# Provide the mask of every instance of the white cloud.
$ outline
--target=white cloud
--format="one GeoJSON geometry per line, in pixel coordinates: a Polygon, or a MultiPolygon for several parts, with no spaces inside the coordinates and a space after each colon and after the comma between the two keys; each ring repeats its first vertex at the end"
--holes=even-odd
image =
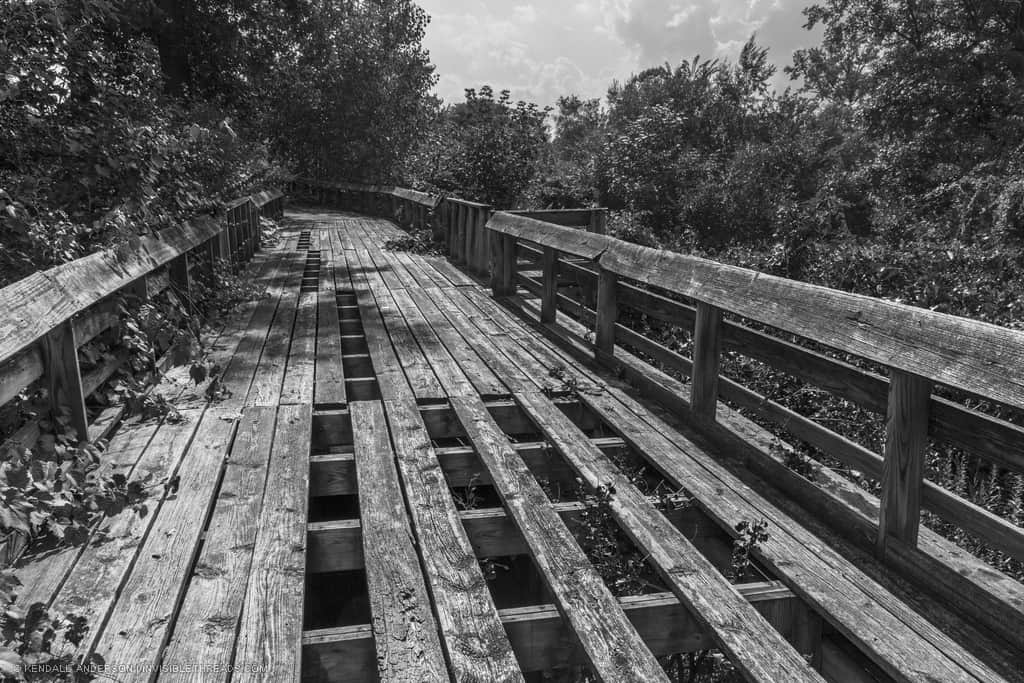
{"type": "Polygon", "coordinates": [[[520,5],[513,8],[515,18],[521,23],[526,24],[531,24],[537,21],[537,9],[532,5],[520,5]]]}
{"type": "MultiPolygon", "coordinates": [[[[552,105],[559,95],[574,93],[584,97],[602,97],[613,79],[624,80],[641,69],[667,62],[677,64],[694,56],[735,58],[742,44],[756,31],[759,44],[770,48],[769,56],[780,67],[788,63],[793,49],[815,43],[820,38],[800,28],[804,22],[800,11],[807,0],[581,0],[549,3],[523,2],[517,4],[494,0],[419,0],[433,19],[427,30],[426,44],[441,77],[436,91],[447,101],[461,100],[465,88],[490,84],[497,90],[510,89],[514,98],[529,99],[541,105],[552,105]]],[[[780,72],[775,85],[787,85],[780,72]]]]}

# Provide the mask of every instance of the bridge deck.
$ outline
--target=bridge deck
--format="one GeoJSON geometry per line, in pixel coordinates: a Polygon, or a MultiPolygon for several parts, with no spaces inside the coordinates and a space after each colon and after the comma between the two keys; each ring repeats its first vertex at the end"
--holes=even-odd
{"type": "Polygon", "coordinates": [[[184,419],[126,423],[111,440],[107,468],[154,484],[145,516],[129,509],[109,521],[84,548],[37,554],[23,560],[24,602],[38,601],[87,617],[92,627],[82,648],[99,653],[120,679],[199,680],[517,680],[571,662],[588,667],[604,680],[665,680],[658,657],[708,648],[722,650],[740,673],[751,680],[907,680],[962,681],[1011,679],[1020,668],[1009,653],[989,652],[968,625],[940,618],[948,634],[928,621],[942,610],[910,591],[897,596],[815,533],[795,508],[781,509],[767,490],[726,466],[727,454],[639,402],[618,382],[591,369],[490,297],[488,290],[444,259],[385,249],[385,242],[405,234],[388,222],[343,213],[292,213],[283,243],[256,260],[269,296],[244,308],[213,341],[227,397],[211,403],[181,376],[159,387],[184,419]],[[737,525],[765,521],[768,536],[757,544],[752,571],[737,584],[727,580],[737,525]],[[595,539],[647,561],[628,584],[606,585],[595,565],[609,565],[595,539]]]}

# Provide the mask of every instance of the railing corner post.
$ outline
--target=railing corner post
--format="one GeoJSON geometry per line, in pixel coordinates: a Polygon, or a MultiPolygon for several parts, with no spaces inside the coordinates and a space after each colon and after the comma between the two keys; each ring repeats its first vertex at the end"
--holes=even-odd
{"type": "Polygon", "coordinates": [[[924,464],[928,443],[928,426],[932,384],[931,380],[893,368],[890,372],[883,471],[881,487],[879,523],[876,549],[880,559],[885,557],[887,539],[893,537],[912,547],[916,547],[919,533],[921,490],[924,478],[924,464]]]}

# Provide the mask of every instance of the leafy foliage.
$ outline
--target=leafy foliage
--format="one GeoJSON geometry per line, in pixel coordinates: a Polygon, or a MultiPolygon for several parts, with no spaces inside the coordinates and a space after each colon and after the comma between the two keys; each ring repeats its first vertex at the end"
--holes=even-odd
{"type": "Polygon", "coordinates": [[[465,102],[436,110],[431,127],[423,141],[406,162],[405,177],[412,185],[428,190],[457,193],[461,197],[503,208],[511,207],[525,191],[540,167],[547,145],[545,118],[549,110],[522,101],[512,104],[509,91],[502,91],[496,98],[491,86],[483,86],[479,91],[467,89],[465,102]]]}

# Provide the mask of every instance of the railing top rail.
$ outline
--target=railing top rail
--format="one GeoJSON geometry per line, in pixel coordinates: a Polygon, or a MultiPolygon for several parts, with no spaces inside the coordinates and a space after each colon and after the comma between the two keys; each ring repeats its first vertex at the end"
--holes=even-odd
{"type": "Polygon", "coordinates": [[[515,215],[526,215],[530,216],[552,214],[550,215],[581,213],[588,213],[596,211],[607,211],[606,207],[585,207],[587,208],[564,209],[522,209],[506,210],[505,213],[509,213],[515,215]]]}
{"type": "Polygon", "coordinates": [[[283,192],[276,189],[275,190],[263,191],[253,195],[250,198],[257,208],[261,208],[267,204],[283,196],[283,192]]]}
{"type": "Polygon", "coordinates": [[[214,219],[204,218],[152,235],[145,236],[126,248],[97,252],[71,262],[35,273],[0,290],[0,309],[5,312],[0,321],[0,364],[4,363],[60,325],[104,298],[219,233],[224,227],[214,219]]]}
{"type": "Polygon", "coordinates": [[[493,207],[489,205],[459,198],[451,196],[444,197],[447,202],[461,205],[473,208],[485,209],[489,210],[493,207]]]}
{"type": "Polygon", "coordinates": [[[395,188],[391,193],[393,196],[425,206],[433,209],[441,200],[441,196],[433,195],[427,193],[409,189],[401,188],[395,188]]]}
{"type": "Polygon", "coordinates": [[[565,253],[591,260],[597,259],[603,252],[619,240],[602,235],[559,226],[551,223],[508,212],[497,212],[486,225],[489,229],[540,245],[554,248],[565,253]]]}
{"type": "Polygon", "coordinates": [[[613,238],[587,233],[501,212],[487,224],[490,229],[583,258],[597,260],[602,268],[619,276],[691,298],[732,313],[872,361],[1012,406],[1024,408],[1024,332],[973,320],[778,277],[693,256],[636,245],[613,238]]]}

